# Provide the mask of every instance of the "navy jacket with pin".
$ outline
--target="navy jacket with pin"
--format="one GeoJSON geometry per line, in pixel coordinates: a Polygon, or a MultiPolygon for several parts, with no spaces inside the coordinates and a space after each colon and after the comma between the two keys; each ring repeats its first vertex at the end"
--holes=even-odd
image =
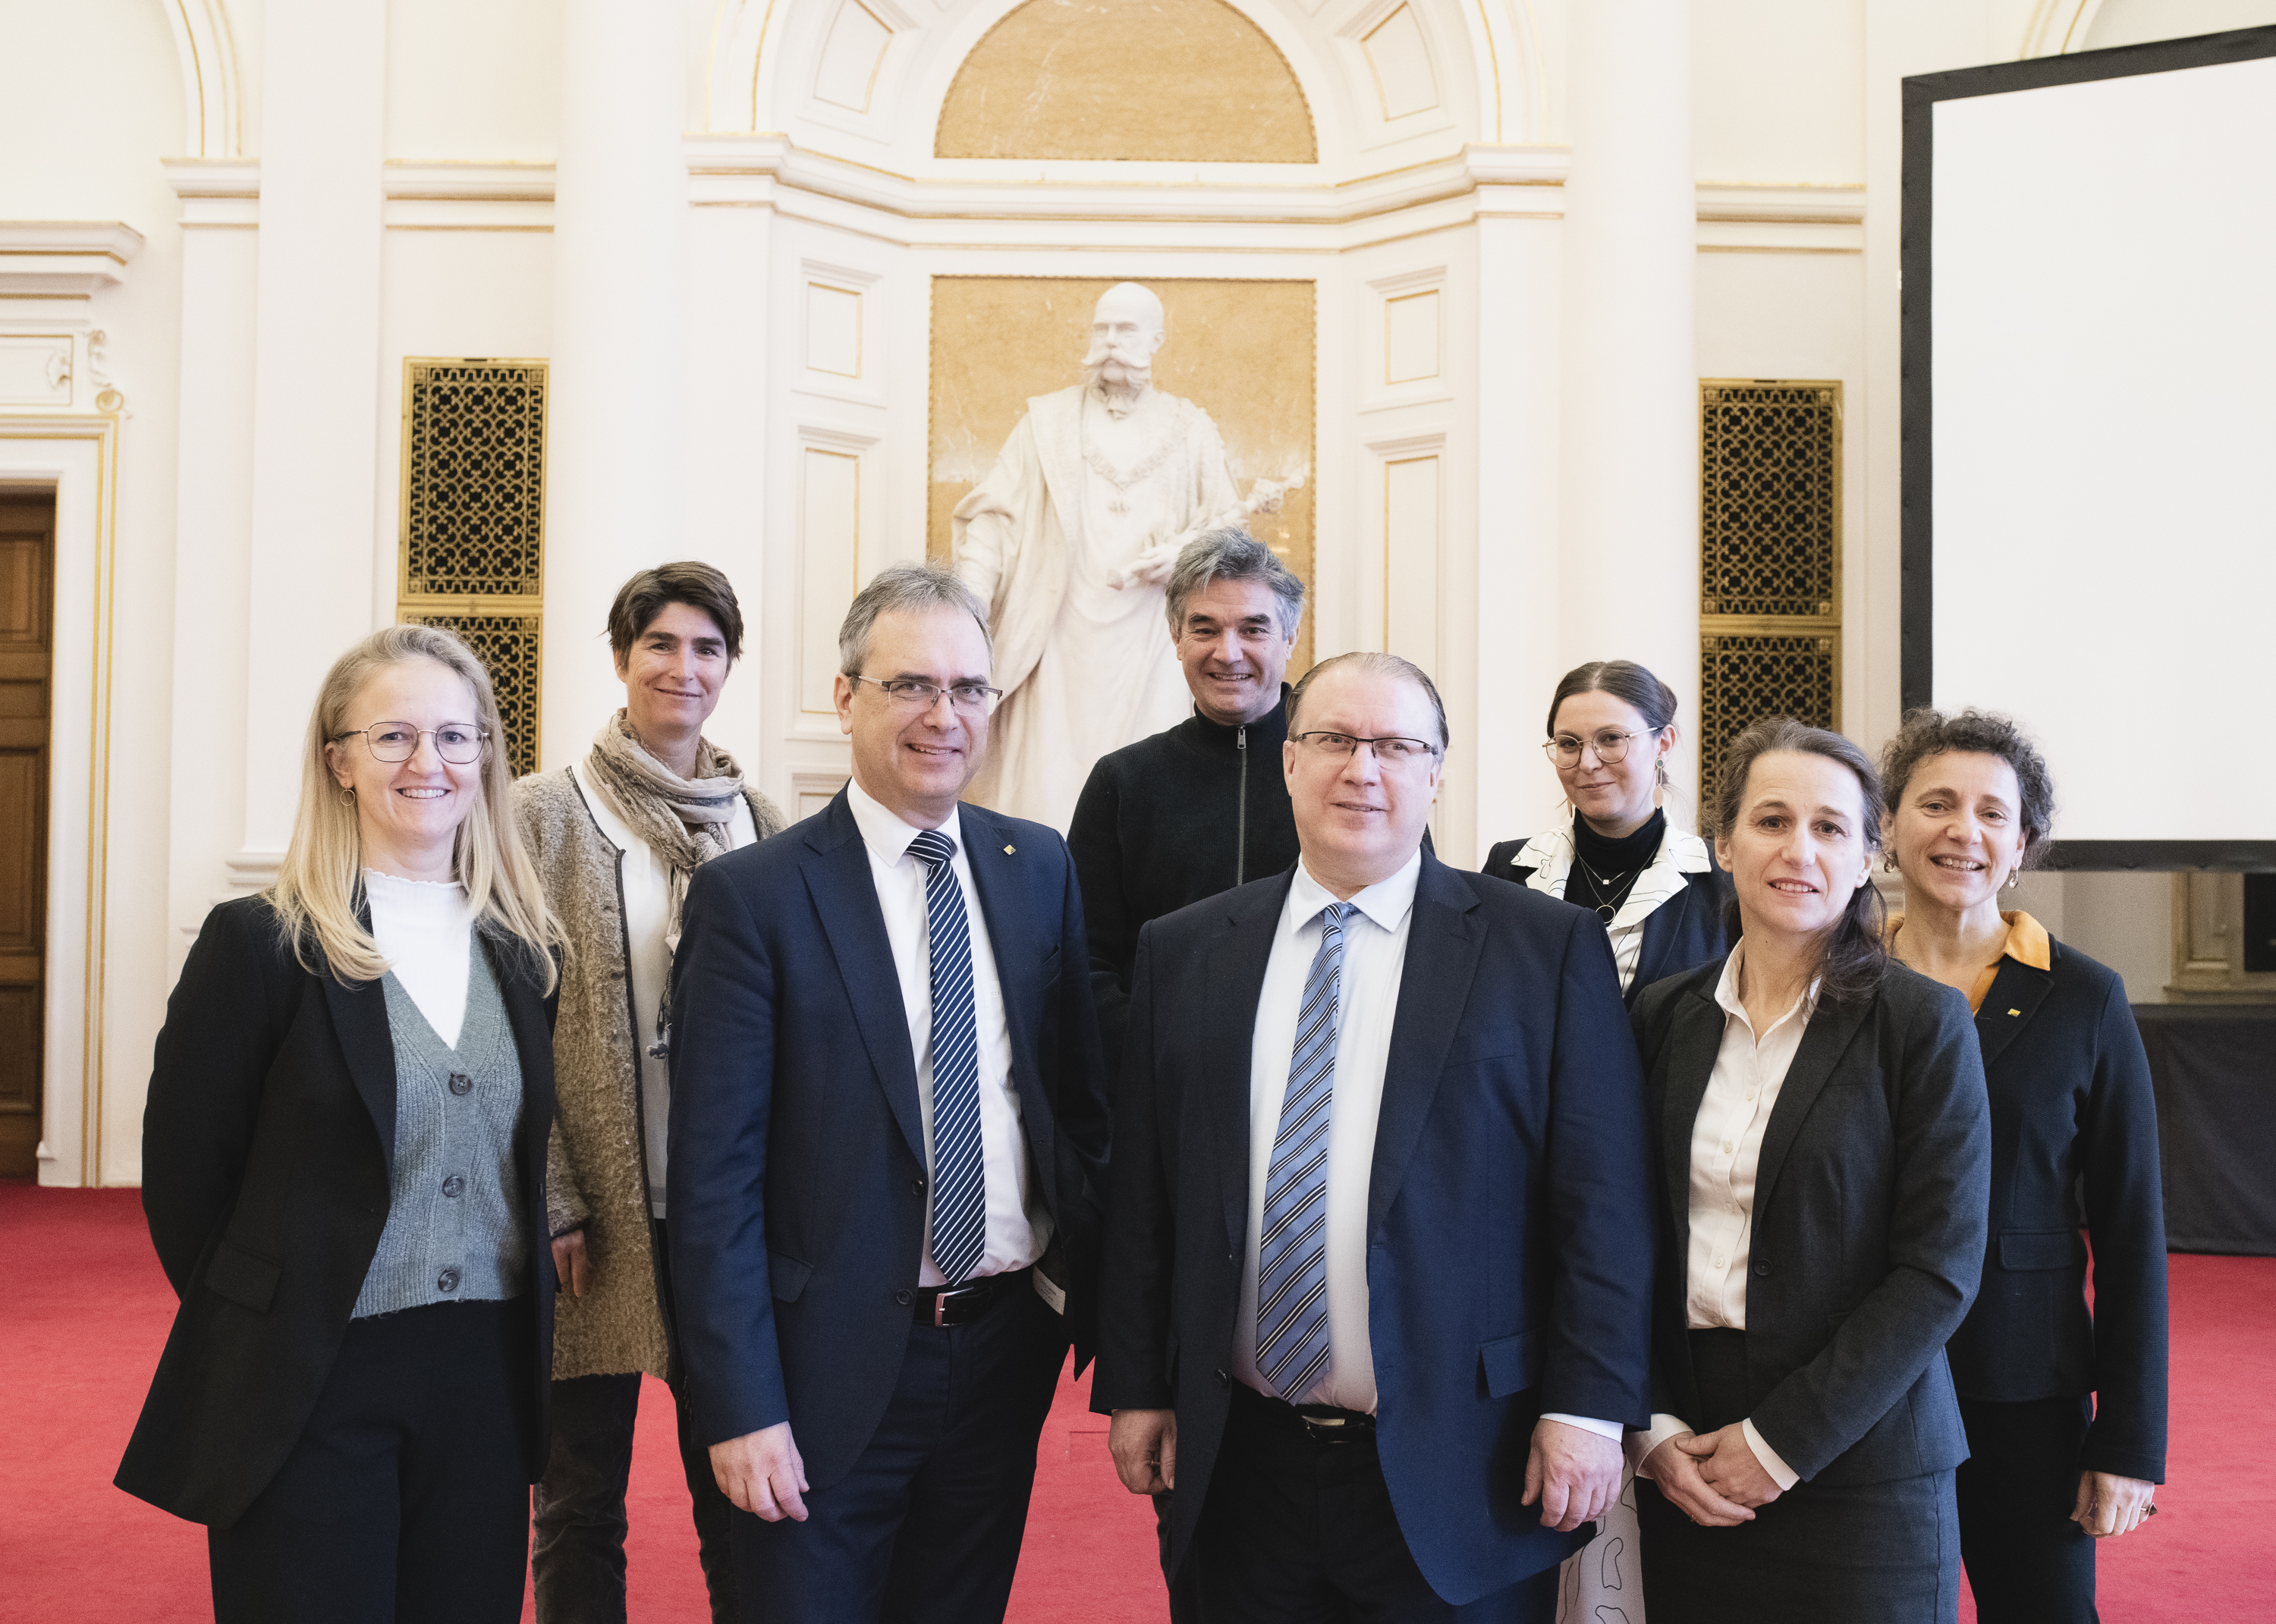
{"type": "MultiPolygon", "coordinates": [[[[390,1211],[398,1073],[383,989],[378,982],[349,984],[300,964],[266,899],[253,896],[220,905],[208,915],[170,1001],[157,1046],[144,1120],[143,1203],[153,1242],[181,1306],[116,1480],[118,1486],[180,1517],[219,1527],[232,1525],[274,1476],[300,1438],[338,1355],[390,1211]]],[[[554,1278],[545,1206],[546,1145],[553,1115],[552,1013],[541,965],[518,940],[476,930],[499,987],[520,1064],[523,1103],[514,1141],[536,1353],[529,1372],[537,1432],[527,1440],[525,1468],[534,1483],[543,1469],[551,1381],[554,1278]]]]}
{"type": "MultiPolygon", "coordinates": [[[[1377,1446],[1401,1533],[1437,1594],[1462,1605],[1552,1566],[1583,1537],[1551,1531],[1521,1500],[1532,1429],[1544,1411],[1644,1425],[1653,1250],[1643,1096],[1608,941],[1593,915],[1520,888],[1451,869],[1423,852],[1383,1089],[1368,1196],[1369,1327],[1377,1390],[1377,1446]]],[[[1152,921],[1142,931],[1120,1086],[1094,1408],[1175,1408],[1179,1419],[1173,1559],[1188,1552],[1225,1429],[1249,1207],[1252,1042],[1259,998],[1294,869],[1152,921]]]]}
{"type": "Polygon", "coordinates": [[[1980,1295],[1948,1348],[1960,1395],[1974,1400],[2017,1401],[2096,1393],[2098,1405],[2077,1466],[2153,1482],[2164,1482],[2166,1433],[2167,1336],[2166,1264],[2157,1119],[2148,1062],[2119,975],[2077,950],[2051,940],[2048,971],[2006,957],[1976,1019],[1988,1087],[1992,1143],[1989,1243],[1980,1295]],[[2079,1195],[2092,1239],[2093,1308],[2085,1301],[2088,1251],[2079,1234],[2079,1195]]]}
{"type": "MultiPolygon", "coordinates": [[[[789,1420],[813,1490],[823,1490],[853,1468],[885,1412],[907,1343],[929,1203],[915,1056],[868,850],[843,790],[823,811],[767,840],[716,858],[695,870],[686,902],[672,990],[670,1241],[682,1355],[703,1441],[719,1443],[789,1420]]],[[[1037,1185],[1066,1258],[1066,1325],[1081,1369],[1090,1356],[1108,1118],[1079,891],[1065,844],[1050,828],[963,804],[960,826],[1005,1004],[1014,1087],[1037,1185]]]]}

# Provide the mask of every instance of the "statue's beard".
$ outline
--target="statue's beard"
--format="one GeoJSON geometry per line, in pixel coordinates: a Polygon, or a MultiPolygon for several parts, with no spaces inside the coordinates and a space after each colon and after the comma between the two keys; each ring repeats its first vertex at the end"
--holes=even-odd
{"type": "Polygon", "coordinates": [[[1084,382],[1087,391],[1098,397],[1113,416],[1124,416],[1136,405],[1150,386],[1150,358],[1140,360],[1103,345],[1095,347],[1084,363],[1084,382]]]}

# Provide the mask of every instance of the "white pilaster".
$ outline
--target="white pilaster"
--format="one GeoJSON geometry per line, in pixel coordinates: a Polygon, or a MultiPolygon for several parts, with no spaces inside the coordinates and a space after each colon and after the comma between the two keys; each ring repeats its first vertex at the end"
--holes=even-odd
{"type": "Polygon", "coordinates": [[[687,79],[684,8],[664,0],[567,0],[563,8],[563,74],[554,217],[556,294],[549,423],[541,766],[558,767],[582,755],[603,717],[624,702],[607,655],[605,617],[616,590],[633,569],[684,556],[683,238],[688,186],[681,141],[687,79]]]}
{"type": "Polygon", "coordinates": [[[371,598],[383,199],[385,0],[269,0],[266,6],[253,427],[245,852],[282,851],[290,835],[298,800],[305,728],[322,675],[343,650],[392,612],[371,598]]]}
{"type": "Polygon", "coordinates": [[[1681,0],[1589,0],[1570,9],[1569,127],[1574,156],[1565,188],[1561,612],[1565,664],[1618,656],[1643,662],[1679,694],[1685,742],[1676,770],[1684,784],[1696,784],[1696,732],[1698,720],[1696,380],[1693,325],[1696,193],[1691,171],[1690,7],[1681,0]]]}

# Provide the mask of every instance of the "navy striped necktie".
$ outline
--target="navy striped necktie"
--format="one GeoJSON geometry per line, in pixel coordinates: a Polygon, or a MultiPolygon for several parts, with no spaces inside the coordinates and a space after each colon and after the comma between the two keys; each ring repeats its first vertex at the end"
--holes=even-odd
{"type": "Polygon", "coordinates": [[[968,925],[961,888],[952,865],[956,842],[937,830],[919,831],[907,849],[929,868],[926,887],[930,983],[933,1169],[931,1237],[934,1261],[947,1284],[960,1284],[979,1266],[984,1253],[986,1195],[980,1114],[976,1030],[968,925]]]}
{"type": "Polygon", "coordinates": [[[1304,983],[1289,1074],[1268,1175],[1266,1198],[1260,1233],[1256,1363],[1272,1392],[1291,1403],[1303,1403],[1331,1363],[1324,1236],[1327,1201],[1326,1171],[1332,1104],[1345,918],[1354,905],[1338,902],[1321,910],[1322,937],[1304,983]]]}

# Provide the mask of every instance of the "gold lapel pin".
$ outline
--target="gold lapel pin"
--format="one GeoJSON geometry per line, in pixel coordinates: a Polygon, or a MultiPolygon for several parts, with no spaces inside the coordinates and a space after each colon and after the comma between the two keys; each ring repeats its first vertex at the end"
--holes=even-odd
{"type": "Polygon", "coordinates": [[[1003,849],[1006,855],[1015,854],[1015,847],[1012,845],[1007,844],[1003,849]]]}
{"type": "Polygon", "coordinates": [[[2007,1013],[2012,1017],[2021,1016],[2022,1011],[2018,1008],[2010,1008],[2007,1013]]]}

